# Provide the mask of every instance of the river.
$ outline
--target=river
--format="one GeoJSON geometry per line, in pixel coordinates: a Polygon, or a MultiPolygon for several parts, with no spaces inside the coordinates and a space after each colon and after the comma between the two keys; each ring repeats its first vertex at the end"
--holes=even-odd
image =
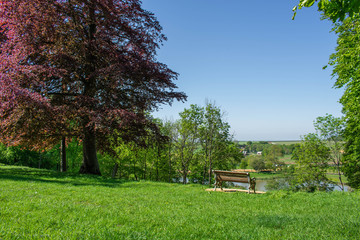
{"type": "MultiPolygon", "coordinates": [[[[270,180],[256,180],[256,190],[259,191],[263,191],[265,192],[269,190],[265,188],[267,187],[266,186],[270,180]]],[[[248,183],[238,183],[234,182],[234,185],[237,186],[241,186],[247,189],[249,185],[248,183]]],[[[334,191],[341,191],[341,188],[337,185],[331,185],[334,187],[334,191]]],[[[346,192],[350,190],[350,187],[346,185],[344,185],[344,188],[345,192],[346,192]]]]}
{"type": "MultiPolygon", "coordinates": [[[[267,184],[273,180],[269,180],[263,179],[265,180],[256,180],[256,191],[261,191],[265,192],[270,190],[266,189],[267,184]]],[[[248,189],[249,184],[247,183],[241,183],[233,182],[234,185],[243,187],[244,189],[248,189]]],[[[331,185],[335,188],[332,190],[337,191],[341,191],[341,189],[339,186],[335,184],[336,185],[331,185]]],[[[180,183],[182,182],[182,178],[173,178],[173,182],[177,182],[180,183]]],[[[350,189],[350,187],[344,184],[345,192],[348,192],[350,189]]],[[[187,183],[189,183],[189,179],[187,177],[187,183]]],[[[207,185],[208,181],[206,181],[205,185],[207,185]]]]}

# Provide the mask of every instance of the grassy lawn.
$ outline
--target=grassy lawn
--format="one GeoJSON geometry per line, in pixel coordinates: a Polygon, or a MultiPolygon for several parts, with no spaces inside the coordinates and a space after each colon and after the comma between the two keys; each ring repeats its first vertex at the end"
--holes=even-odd
{"type": "Polygon", "coordinates": [[[337,192],[329,193],[290,193],[281,192],[253,195],[238,193],[205,192],[205,187],[198,185],[188,185],[148,182],[128,182],[97,177],[62,174],[50,171],[26,168],[0,166],[0,239],[360,239],[360,192],[348,193],[337,192]]]}

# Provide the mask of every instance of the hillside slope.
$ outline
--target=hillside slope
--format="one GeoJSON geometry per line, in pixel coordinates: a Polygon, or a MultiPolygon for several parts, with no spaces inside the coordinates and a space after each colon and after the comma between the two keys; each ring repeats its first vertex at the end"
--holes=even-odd
{"type": "Polygon", "coordinates": [[[330,193],[293,193],[277,192],[258,195],[238,193],[205,192],[205,187],[198,185],[188,185],[148,182],[129,182],[89,176],[70,175],[38,169],[4,166],[0,166],[0,239],[358,239],[360,235],[360,194],[336,192],[330,193]]]}

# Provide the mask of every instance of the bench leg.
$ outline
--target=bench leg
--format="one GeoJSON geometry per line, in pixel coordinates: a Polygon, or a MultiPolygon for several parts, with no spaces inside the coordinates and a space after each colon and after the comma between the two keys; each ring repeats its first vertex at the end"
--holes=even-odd
{"type": "Polygon", "coordinates": [[[220,182],[216,181],[215,184],[214,191],[216,191],[216,188],[219,187],[220,187],[221,190],[223,190],[222,185],[222,181],[218,181],[220,182]]]}
{"type": "Polygon", "coordinates": [[[250,192],[250,187],[254,192],[255,195],[256,193],[256,189],[255,191],[256,185],[256,178],[252,178],[250,181],[249,186],[249,194],[250,192]]]}
{"type": "Polygon", "coordinates": [[[217,187],[218,181],[217,180],[217,176],[215,173],[215,181],[214,186],[215,184],[214,189],[215,192],[217,187]]]}

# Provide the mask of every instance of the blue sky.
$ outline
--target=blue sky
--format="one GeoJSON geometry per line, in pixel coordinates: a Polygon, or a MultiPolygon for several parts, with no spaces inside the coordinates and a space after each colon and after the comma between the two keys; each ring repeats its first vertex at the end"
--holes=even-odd
{"type": "Polygon", "coordinates": [[[188,94],[188,101],[184,103],[175,102],[172,106],[162,106],[158,112],[153,112],[154,116],[163,119],[179,119],[178,114],[191,104],[204,105],[206,99],[213,101],[226,113],[225,119],[231,126],[235,139],[242,140],[295,140],[310,132],[314,132],[313,121],[319,116],[323,116],[327,113],[341,117],[341,106],[338,102],[343,90],[332,88],[334,81],[331,77],[331,69],[321,70],[327,64],[329,55],[335,51],[336,37],[331,31],[332,25],[328,20],[321,21],[320,16],[315,7],[299,11],[294,21],[291,20],[293,7],[297,1],[289,0],[266,1],[214,0],[143,0],[143,8],[154,13],[164,29],[163,33],[169,38],[158,52],[158,59],[180,74],[176,83],[180,90],[188,94]]]}

